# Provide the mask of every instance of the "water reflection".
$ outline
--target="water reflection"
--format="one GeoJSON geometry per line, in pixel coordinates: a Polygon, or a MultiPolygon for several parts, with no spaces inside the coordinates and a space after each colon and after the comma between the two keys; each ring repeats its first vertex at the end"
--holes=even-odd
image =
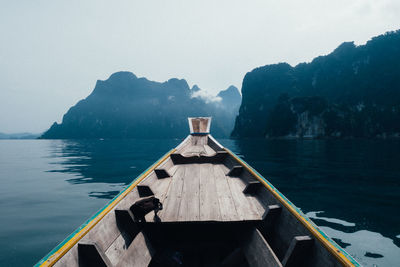
{"type": "Polygon", "coordinates": [[[392,239],[385,237],[381,234],[376,232],[365,230],[357,230],[356,224],[338,219],[326,217],[319,215],[324,212],[308,212],[306,215],[313,219],[313,221],[319,225],[321,229],[335,240],[339,244],[355,257],[363,266],[373,266],[373,264],[380,266],[394,266],[398,265],[398,261],[397,256],[400,252],[400,248],[394,243],[392,239]]]}
{"type": "MultiPolygon", "coordinates": [[[[47,172],[66,173],[66,181],[72,184],[101,183],[112,185],[123,186],[128,184],[136,177],[169,150],[177,145],[181,140],[176,139],[160,140],[156,139],[152,140],[140,140],[130,139],[126,140],[55,140],[50,147],[49,156],[54,167],[47,172]]],[[[118,194],[119,190],[111,190],[106,192],[98,191],[89,192],[90,197],[111,199],[118,194]]]]}

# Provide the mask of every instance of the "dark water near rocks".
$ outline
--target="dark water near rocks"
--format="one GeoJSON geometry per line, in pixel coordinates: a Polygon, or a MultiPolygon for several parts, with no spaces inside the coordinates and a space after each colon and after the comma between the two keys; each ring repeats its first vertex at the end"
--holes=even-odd
{"type": "MultiPolygon", "coordinates": [[[[289,140],[218,140],[224,145],[241,156],[270,181],[329,235],[344,247],[361,263],[366,266],[400,266],[400,179],[400,141],[346,140],[309,140],[303,141],[289,140]]],[[[34,264],[106,203],[134,178],[165,153],[178,144],[180,139],[162,140],[0,140],[0,266],[28,266],[34,264]]]]}

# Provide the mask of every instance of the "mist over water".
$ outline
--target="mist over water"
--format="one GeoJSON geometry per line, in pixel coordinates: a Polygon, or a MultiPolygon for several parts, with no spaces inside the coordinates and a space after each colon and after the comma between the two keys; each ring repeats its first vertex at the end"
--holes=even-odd
{"type": "MultiPolygon", "coordinates": [[[[221,143],[239,155],[271,182],[330,236],[365,266],[395,266],[399,264],[400,242],[400,190],[399,141],[349,140],[237,140],[221,139],[221,143]]],[[[34,264],[105,204],[137,176],[164,154],[183,140],[176,139],[159,140],[161,139],[145,140],[128,139],[122,140],[0,140],[0,209],[2,213],[0,220],[0,266],[24,266],[34,264]]]]}

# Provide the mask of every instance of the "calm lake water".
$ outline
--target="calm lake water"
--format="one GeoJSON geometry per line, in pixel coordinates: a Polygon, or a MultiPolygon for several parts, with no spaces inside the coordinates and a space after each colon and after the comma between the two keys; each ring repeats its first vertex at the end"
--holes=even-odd
{"type": "MultiPolygon", "coordinates": [[[[218,140],[239,155],[269,180],[329,235],[340,244],[362,264],[366,266],[400,266],[400,141],[346,140],[241,140],[218,140]]],[[[33,265],[100,208],[157,159],[182,141],[177,139],[164,140],[0,140],[0,266],[26,266],[33,265]]]]}

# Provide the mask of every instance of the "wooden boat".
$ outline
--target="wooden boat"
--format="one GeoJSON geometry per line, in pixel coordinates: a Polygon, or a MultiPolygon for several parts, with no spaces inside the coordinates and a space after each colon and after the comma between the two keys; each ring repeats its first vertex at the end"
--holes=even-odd
{"type": "Polygon", "coordinates": [[[139,176],[123,191],[41,260],[36,266],[275,266],[361,266],[355,260],[324,233],[267,180],[241,159],[229,150],[221,145],[209,134],[211,118],[205,117],[189,118],[190,134],[180,145],[170,151],[139,176]]]}

